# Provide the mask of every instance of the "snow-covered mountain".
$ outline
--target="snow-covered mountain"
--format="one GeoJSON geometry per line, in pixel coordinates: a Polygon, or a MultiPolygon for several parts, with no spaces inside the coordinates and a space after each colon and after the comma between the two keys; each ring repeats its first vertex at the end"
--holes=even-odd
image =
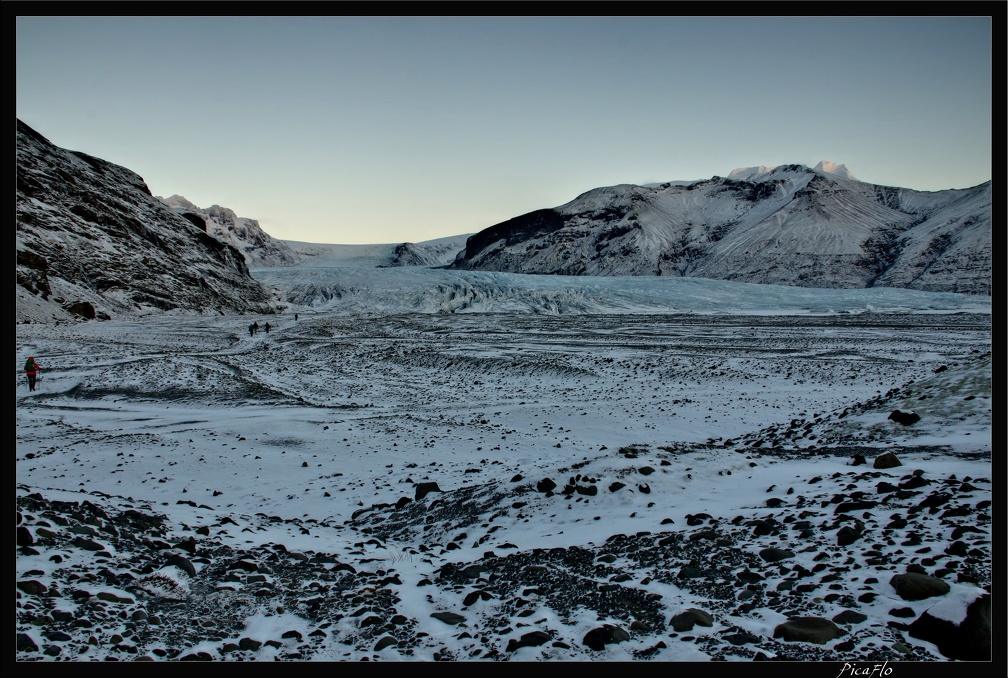
{"type": "MultiPolygon", "coordinates": [[[[991,295],[991,185],[930,193],[857,182],[845,166],[823,161],[813,169],[798,165],[738,168],[725,178],[644,186],[626,184],[590,190],[567,204],[522,215],[479,232],[417,243],[338,245],[276,240],[254,221],[218,205],[201,209],[180,195],[157,199],[138,174],[110,162],[57,147],[18,119],[17,123],[16,310],[19,321],[65,321],[169,311],[208,313],[273,313],[290,303],[315,304],[371,286],[326,283],[326,287],[259,272],[322,267],[349,269],[402,267],[579,276],[668,276],[791,286],[856,289],[874,287],[991,295]]],[[[473,306],[472,301],[499,297],[501,281],[439,281],[435,287],[451,295],[437,309],[473,306]]],[[[508,281],[506,289],[525,288],[508,281]]]]}
{"type": "Polygon", "coordinates": [[[182,216],[197,224],[204,223],[208,233],[222,242],[232,245],[244,254],[247,265],[251,268],[266,266],[286,266],[299,264],[299,258],[283,241],[274,239],[262,230],[257,220],[243,217],[238,217],[233,210],[215,204],[202,210],[182,196],[174,195],[167,198],[158,197],[163,203],[182,216]]]}
{"type": "Polygon", "coordinates": [[[251,276],[242,252],[210,234],[205,225],[181,216],[153,196],[140,176],[128,169],[85,154],[59,148],[18,119],[17,128],[16,227],[16,301],[18,320],[68,320],[74,317],[106,318],[121,314],[140,315],[150,312],[177,311],[215,314],[241,312],[271,313],[277,308],[268,290],[251,276]]]}
{"type": "Polygon", "coordinates": [[[738,168],[729,175],[683,185],[679,181],[650,187],[626,184],[594,189],[559,207],[537,210],[490,227],[471,236],[451,267],[456,269],[546,274],[579,275],[683,276],[755,283],[831,288],[899,287],[919,290],[991,295],[992,282],[992,206],[990,181],[973,188],[928,192],[869,184],[855,180],[845,166],[823,161],[813,169],[800,165],[738,168]]]}

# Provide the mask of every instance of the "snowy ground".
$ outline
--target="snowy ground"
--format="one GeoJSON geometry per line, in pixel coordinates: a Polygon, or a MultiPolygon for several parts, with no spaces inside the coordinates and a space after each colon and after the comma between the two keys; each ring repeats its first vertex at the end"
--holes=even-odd
{"type": "MultiPolygon", "coordinates": [[[[469,291],[467,306],[418,312],[388,303],[390,293],[354,290],[273,318],[164,316],[102,322],[17,325],[17,359],[33,354],[44,368],[40,388],[30,395],[19,371],[16,382],[16,476],[19,515],[35,542],[17,555],[17,580],[38,582],[47,593],[18,592],[18,631],[32,640],[17,660],[102,660],[117,657],[273,660],[747,661],[754,658],[815,661],[946,660],[939,648],[900,627],[937,605],[934,598],[907,603],[888,582],[914,565],[951,583],[942,603],[960,612],[991,585],[992,375],[990,301],[963,301],[967,313],[949,312],[951,296],[876,292],[868,305],[899,307],[899,312],[866,308],[863,292],[803,291],[756,305],[737,302],[760,286],[736,286],[732,313],[658,312],[634,299],[633,311],[532,313],[473,308],[488,297],[532,298],[511,281],[493,293],[469,291]],[[836,497],[881,499],[880,482],[902,487],[916,473],[935,488],[961,485],[973,542],[948,517],[912,508],[928,495],[905,490],[850,518],[866,530],[853,545],[837,546],[836,497]],[[170,597],[138,582],[158,571],[207,605],[207,590],[247,598],[224,606],[235,615],[232,629],[151,634],[137,607],[171,625],[170,597]],[[584,550],[605,558],[576,575],[585,587],[621,591],[621,604],[570,601],[541,581],[540,568],[577,569],[548,559],[584,550]],[[775,627],[796,615],[832,618],[846,609],[866,616],[827,644],[774,639],[775,627]],[[165,516],[158,548],[116,541],[100,525],[131,510],[165,516]],[[282,586],[261,555],[279,544],[283,554],[328,555],[335,567],[282,586]],[[56,501],[100,507],[98,553],[74,546],[73,520],[47,518],[56,501]],[[199,576],[224,562],[223,553],[259,555],[260,572],[208,583],[199,576]],[[792,550],[791,569],[776,564],[756,582],[736,577],[761,562],[755,554],[769,546],[792,550]],[[714,624],[676,633],[670,619],[692,607],[711,613],[714,624]],[[832,576],[792,599],[790,579],[828,567],[832,576]],[[683,568],[724,557],[726,571],[707,571],[704,587],[684,577],[683,568]],[[663,565],[630,557],[655,550],[661,538],[683,544],[663,565]],[[691,556],[687,547],[703,527],[721,531],[717,545],[691,556]],[[600,650],[585,642],[591,631],[619,627],[600,650]],[[779,527],[802,513],[818,537],[779,527]],[[778,529],[754,538],[751,524],[775,515],[778,529]],[[888,451],[903,465],[877,471],[871,461],[888,451]],[[367,313],[349,300],[382,296],[387,302],[367,313]],[[921,416],[912,426],[888,419],[895,409],[921,416]],[[959,538],[974,550],[950,557],[945,548],[959,538]],[[83,630],[72,621],[89,614],[106,620],[83,630]],[[352,571],[355,580],[330,585],[324,578],[352,571]],[[170,556],[184,556],[193,572],[180,572],[170,556]],[[808,313],[808,303],[850,310],[808,313]],[[288,597],[254,591],[264,581],[288,597]],[[252,319],[272,330],[248,335],[252,319]],[[911,519],[901,533],[891,514],[911,519]],[[437,483],[434,491],[421,497],[421,483],[437,483]],[[528,558],[515,574],[504,564],[528,558]]],[[[616,293],[566,289],[552,298],[577,296],[612,310],[616,293]]],[[[396,283],[397,299],[416,298],[417,288],[396,283]]]]}

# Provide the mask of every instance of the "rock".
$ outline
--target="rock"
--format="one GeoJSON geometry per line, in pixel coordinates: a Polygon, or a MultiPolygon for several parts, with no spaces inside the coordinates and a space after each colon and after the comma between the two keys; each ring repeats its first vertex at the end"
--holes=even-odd
{"type": "Polygon", "coordinates": [[[467,619],[463,616],[453,612],[434,612],[430,616],[450,625],[456,625],[463,622],[467,619]]]}
{"type": "Polygon", "coordinates": [[[912,425],[920,420],[920,416],[912,412],[903,412],[899,410],[895,410],[889,415],[888,419],[905,426],[912,425]]]}
{"type": "Polygon", "coordinates": [[[583,644],[593,650],[599,651],[603,650],[606,644],[623,642],[630,639],[629,633],[617,626],[606,624],[607,625],[593,629],[586,634],[583,639],[583,644]]]}
{"type": "Polygon", "coordinates": [[[732,645],[739,646],[751,643],[760,643],[763,639],[758,636],[748,632],[743,631],[724,636],[724,639],[731,643],[732,645]]]}
{"type": "Polygon", "coordinates": [[[539,481],[536,486],[537,490],[542,493],[546,493],[550,492],[556,488],[557,484],[552,480],[548,478],[539,481]]]}
{"type": "Polygon", "coordinates": [[[909,601],[922,600],[931,597],[945,595],[950,591],[950,585],[941,579],[929,575],[911,572],[900,575],[894,575],[890,580],[889,584],[894,588],[901,599],[909,601]]]}
{"type": "Polygon", "coordinates": [[[736,574],[736,577],[741,581],[745,583],[754,583],[765,580],[763,576],[746,568],[742,571],[736,574]]]}
{"type": "Polygon", "coordinates": [[[920,617],[910,624],[908,631],[910,636],[935,644],[943,655],[953,660],[970,661],[990,661],[992,657],[991,630],[991,594],[984,593],[967,606],[965,617],[958,622],[953,622],[941,617],[937,605],[923,612],[920,617]]]}
{"type": "Polygon", "coordinates": [[[181,555],[175,554],[166,559],[165,564],[167,566],[174,566],[183,571],[191,577],[196,577],[196,570],[191,561],[181,555]]]}
{"type": "Polygon", "coordinates": [[[96,311],[94,307],[90,302],[83,301],[79,301],[65,306],[65,310],[72,314],[88,320],[93,320],[96,316],[96,311]]]}
{"type": "Polygon", "coordinates": [[[24,580],[16,582],[16,587],[20,590],[31,595],[44,595],[48,589],[42,583],[36,580],[24,580]]]}
{"type": "Polygon", "coordinates": [[[35,541],[31,531],[24,525],[17,526],[16,542],[17,546],[32,546],[35,541]]]}
{"type": "Polygon", "coordinates": [[[839,546],[846,546],[851,544],[858,540],[861,536],[863,531],[860,526],[856,527],[844,526],[837,531],[837,542],[839,546]]]}
{"type": "Polygon", "coordinates": [[[791,550],[774,547],[763,548],[759,553],[760,557],[769,562],[777,562],[794,557],[796,555],[791,550]]]}
{"type": "Polygon", "coordinates": [[[831,620],[819,617],[795,617],[777,626],[773,634],[773,638],[781,638],[786,641],[798,641],[822,644],[842,636],[846,633],[831,620]]]}
{"type": "Polygon", "coordinates": [[[898,467],[902,465],[894,453],[889,452],[876,457],[873,463],[873,468],[878,469],[884,469],[898,467]]]}
{"type": "Polygon", "coordinates": [[[419,501],[421,499],[431,492],[442,492],[437,483],[435,482],[421,482],[416,485],[415,492],[415,500],[419,501]]]}
{"type": "Polygon", "coordinates": [[[838,624],[857,624],[867,620],[867,615],[853,610],[845,610],[832,617],[832,621],[838,624]]]}
{"type": "Polygon", "coordinates": [[[32,638],[28,634],[22,633],[17,633],[16,640],[16,648],[18,652],[38,652],[39,648],[32,638]]]}
{"type": "Polygon", "coordinates": [[[105,550],[105,546],[91,539],[80,537],[75,537],[72,542],[73,545],[79,548],[90,551],[100,551],[105,550]]]}
{"type": "Polygon", "coordinates": [[[842,502],[834,509],[834,514],[847,513],[855,511],[866,510],[876,507],[878,502],[861,500],[859,501],[842,502]]]}
{"type": "Polygon", "coordinates": [[[513,652],[522,647],[530,647],[543,645],[550,640],[550,635],[546,632],[538,630],[523,634],[519,640],[510,639],[506,649],[507,652],[513,652]]]}
{"type": "Polygon", "coordinates": [[[690,608],[670,618],[670,624],[676,632],[690,631],[696,625],[707,627],[713,626],[713,617],[708,613],[697,608],[690,608]]]}
{"type": "Polygon", "coordinates": [[[180,541],[175,544],[175,547],[183,550],[187,552],[191,555],[195,555],[197,548],[197,543],[195,538],[191,537],[180,541]]]}

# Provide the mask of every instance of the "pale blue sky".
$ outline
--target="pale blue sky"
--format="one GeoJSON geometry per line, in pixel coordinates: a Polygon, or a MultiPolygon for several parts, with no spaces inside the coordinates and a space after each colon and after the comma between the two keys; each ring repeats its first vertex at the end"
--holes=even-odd
{"type": "Polygon", "coordinates": [[[16,18],[16,115],[56,145],[106,159],[141,174],[154,195],[180,194],[202,208],[216,203],[254,219],[274,238],[325,243],[415,242],[476,231],[535,209],[555,207],[596,186],[722,177],[737,167],[840,162],[861,181],[924,190],[971,187],[992,178],[992,17],[199,17],[20,17],[16,18]]]}

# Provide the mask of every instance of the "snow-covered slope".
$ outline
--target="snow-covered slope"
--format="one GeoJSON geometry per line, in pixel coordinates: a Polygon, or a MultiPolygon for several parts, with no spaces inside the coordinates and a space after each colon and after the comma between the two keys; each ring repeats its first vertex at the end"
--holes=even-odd
{"type": "Polygon", "coordinates": [[[844,166],[823,161],[814,170],[800,165],[740,168],[726,178],[716,177],[684,186],[672,183],[649,187],[626,184],[594,189],[559,207],[535,211],[501,223],[473,235],[451,266],[456,269],[573,275],[683,276],[809,287],[863,288],[881,286],[987,295],[991,292],[992,259],[991,248],[992,214],[990,182],[972,188],[929,193],[858,182],[844,166]]]}

